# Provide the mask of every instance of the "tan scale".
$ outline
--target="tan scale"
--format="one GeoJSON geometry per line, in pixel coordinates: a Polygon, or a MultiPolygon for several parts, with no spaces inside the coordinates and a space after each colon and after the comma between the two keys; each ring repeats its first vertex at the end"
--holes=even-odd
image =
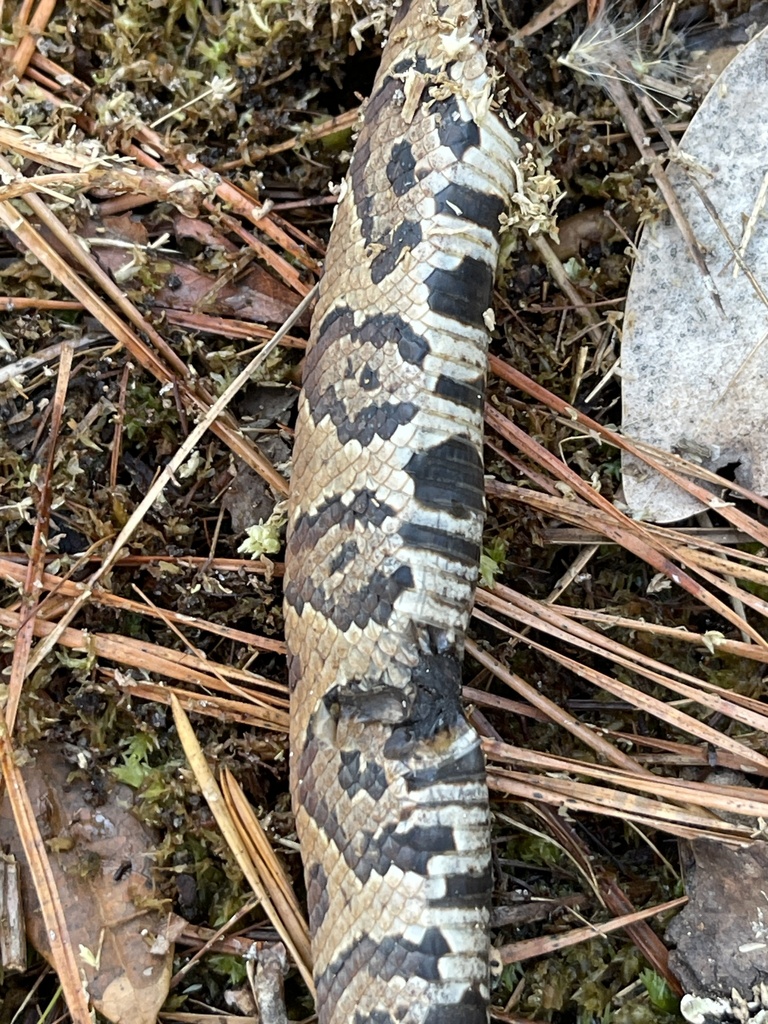
{"type": "Polygon", "coordinates": [[[474,2],[413,0],[396,11],[336,216],[312,329],[297,422],[289,515],[285,615],[292,691],[291,786],[307,882],[320,1024],[476,1024],[487,1020],[490,863],[488,797],[478,739],[460,713],[459,667],[477,577],[482,527],[482,398],[492,281],[498,261],[500,221],[515,188],[516,142],[492,105],[493,84],[474,2]]]}

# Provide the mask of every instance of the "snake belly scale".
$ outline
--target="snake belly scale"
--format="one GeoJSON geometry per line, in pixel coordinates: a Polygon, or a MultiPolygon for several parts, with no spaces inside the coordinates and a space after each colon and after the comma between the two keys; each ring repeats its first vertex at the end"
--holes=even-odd
{"type": "Polygon", "coordinates": [[[492,78],[473,0],[404,0],[393,21],[340,199],[310,337],[296,431],[286,552],[285,613],[291,689],[291,788],[305,869],[319,1024],[480,1024],[488,1019],[488,933],[491,878],[488,796],[482,751],[460,707],[460,669],[479,562],[483,516],[482,411],[492,288],[499,252],[500,221],[515,187],[516,142],[492,106],[492,78]]]}

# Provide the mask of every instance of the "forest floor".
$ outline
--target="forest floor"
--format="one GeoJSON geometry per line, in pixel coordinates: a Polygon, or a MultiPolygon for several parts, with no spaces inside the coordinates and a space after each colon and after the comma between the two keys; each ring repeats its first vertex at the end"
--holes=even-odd
{"type": "MultiPolygon", "coordinates": [[[[133,1023],[256,1020],[255,999],[268,1000],[276,943],[289,949],[286,999],[290,1020],[312,1020],[302,874],[287,785],[287,694],[281,610],[284,502],[308,313],[301,311],[273,351],[263,347],[312,289],[321,272],[335,198],[378,62],[386,9],[302,0],[37,1],[4,0],[0,125],[0,520],[2,527],[0,632],[6,729],[0,736],[0,764],[7,788],[0,825],[7,900],[0,1023],[89,1019],[81,978],[101,1014],[133,1023]],[[28,921],[11,913],[17,862],[28,921]]],[[[664,931],[694,890],[715,892],[716,951],[749,917],[741,902],[760,900],[768,743],[763,666],[768,662],[768,534],[764,498],[622,438],[619,359],[623,311],[639,233],[666,215],[657,184],[669,137],[679,139],[721,65],[768,19],[763,6],[725,0],[606,11],[580,0],[543,7],[492,2],[485,9],[507,108],[528,142],[526,169],[539,230],[511,235],[497,289],[487,408],[487,521],[482,572],[464,674],[469,715],[485,740],[494,813],[494,1019],[635,1023],[677,1019],[679,998],[713,947],[691,949],[664,931]],[[706,518],[662,528],[628,518],[621,499],[621,448],[715,501],[706,518]]]]}

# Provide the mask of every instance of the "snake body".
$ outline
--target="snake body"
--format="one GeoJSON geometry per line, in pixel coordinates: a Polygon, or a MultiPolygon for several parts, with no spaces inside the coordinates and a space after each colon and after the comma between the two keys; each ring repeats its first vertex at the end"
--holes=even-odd
{"type": "Polygon", "coordinates": [[[492,286],[499,253],[500,219],[514,190],[517,143],[492,107],[492,78],[473,0],[404,0],[393,21],[338,206],[308,348],[296,430],[286,553],[285,612],[291,694],[291,788],[305,869],[319,1024],[480,1024],[487,1021],[489,908],[491,881],[488,795],[480,743],[460,707],[460,667],[479,563],[483,515],[482,412],[492,286]]]}

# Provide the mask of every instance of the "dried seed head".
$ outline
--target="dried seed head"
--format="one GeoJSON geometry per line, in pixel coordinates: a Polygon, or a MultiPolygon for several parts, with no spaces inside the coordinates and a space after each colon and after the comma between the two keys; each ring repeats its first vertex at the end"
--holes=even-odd
{"type": "Polygon", "coordinates": [[[684,51],[682,38],[670,30],[669,23],[674,12],[673,8],[658,39],[654,43],[642,30],[643,25],[659,7],[659,3],[640,19],[628,21],[606,6],[572,46],[569,52],[558,60],[561,64],[598,82],[602,80],[619,80],[649,93],[666,96],[679,103],[689,96],[691,74],[687,63],[681,58],[684,51]]]}

